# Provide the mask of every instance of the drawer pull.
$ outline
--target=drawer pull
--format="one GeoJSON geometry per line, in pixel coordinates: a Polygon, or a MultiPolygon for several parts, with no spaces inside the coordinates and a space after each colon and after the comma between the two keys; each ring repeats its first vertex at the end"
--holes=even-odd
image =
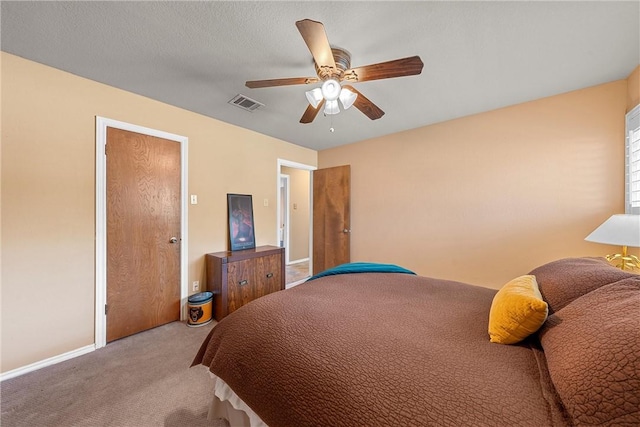
{"type": "Polygon", "coordinates": [[[272,278],[274,274],[272,273],[267,273],[266,276],[268,278],[272,278]]]}
{"type": "Polygon", "coordinates": [[[238,281],[238,285],[241,286],[247,285],[248,284],[248,280],[245,279],[243,280],[238,281]]]}

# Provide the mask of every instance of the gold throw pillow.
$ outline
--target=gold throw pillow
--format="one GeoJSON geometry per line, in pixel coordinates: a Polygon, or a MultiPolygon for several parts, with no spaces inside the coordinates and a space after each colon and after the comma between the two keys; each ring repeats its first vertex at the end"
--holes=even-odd
{"type": "Polygon", "coordinates": [[[531,275],[525,275],[516,278],[504,285],[494,296],[490,310],[488,330],[491,342],[505,344],[513,344],[521,341],[538,330],[548,317],[548,306],[540,294],[535,276],[531,275]]]}

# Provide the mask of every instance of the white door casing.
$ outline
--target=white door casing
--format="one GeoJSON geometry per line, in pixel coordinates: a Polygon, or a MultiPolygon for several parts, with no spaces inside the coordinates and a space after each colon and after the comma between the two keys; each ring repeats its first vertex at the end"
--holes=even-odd
{"type": "MultiPolygon", "coordinates": [[[[282,167],[289,167],[304,170],[311,172],[317,169],[317,167],[283,159],[277,158],[277,187],[278,191],[276,192],[277,196],[277,228],[276,228],[278,235],[281,226],[280,221],[282,213],[281,210],[281,200],[280,189],[281,183],[282,167]]],[[[313,186],[312,178],[310,179],[309,200],[309,254],[312,254],[313,246],[312,236],[313,226],[312,202],[313,196],[312,192],[313,186]]],[[[312,255],[309,258],[309,266],[311,272],[312,270],[312,255]]],[[[286,250],[287,256],[287,264],[289,261],[288,250],[286,250]]],[[[289,238],[289,234],[287,231],[287,241],[289,238]]],[[[286,245],[288,248],[288,241],[286,245]]]]}
{"type": "Polygon", "coordinates": [[[182,239],[180,247],[180,296],[180,320],[186,319],[188,292],[188,205],[187,201],[188,153],[188,138],[186,137],[136,125],[96,116],[96,192],[95,209],[96,213],[95,262],[95,349],[106,346],[106,317],[105,313],[106,295],[106,268],[107,264],[106,247],[106,160],[105,149],[108,127],[121,129],[175,141],[180,143],[181,159],[181,233],[182,239]]]}

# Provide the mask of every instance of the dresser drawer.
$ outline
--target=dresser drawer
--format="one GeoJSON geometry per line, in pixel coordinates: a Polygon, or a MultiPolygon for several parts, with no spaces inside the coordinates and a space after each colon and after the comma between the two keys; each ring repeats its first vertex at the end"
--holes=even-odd
{"type": "Polygon", "coordinates": [[[257,298],[285,288],[285,277],[284,248],[269,246],[262,246],[257,248],[239,251],[211,253],[205,256],[207,284],[207,289],[214,294],[214,316],[216,320],[220,320],[230,313],[257,298]]]}

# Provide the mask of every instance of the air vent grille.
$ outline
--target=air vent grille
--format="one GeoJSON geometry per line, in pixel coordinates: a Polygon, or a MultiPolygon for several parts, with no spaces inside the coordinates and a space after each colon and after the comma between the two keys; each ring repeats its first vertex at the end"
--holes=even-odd
{"type": "Polygon", "coordinates": [[[265,105],[261,103],[245,96],[240,94],[239,94],[229,101],[229,103],[245,110],[252,112],[257,109],[265,105]]]}

